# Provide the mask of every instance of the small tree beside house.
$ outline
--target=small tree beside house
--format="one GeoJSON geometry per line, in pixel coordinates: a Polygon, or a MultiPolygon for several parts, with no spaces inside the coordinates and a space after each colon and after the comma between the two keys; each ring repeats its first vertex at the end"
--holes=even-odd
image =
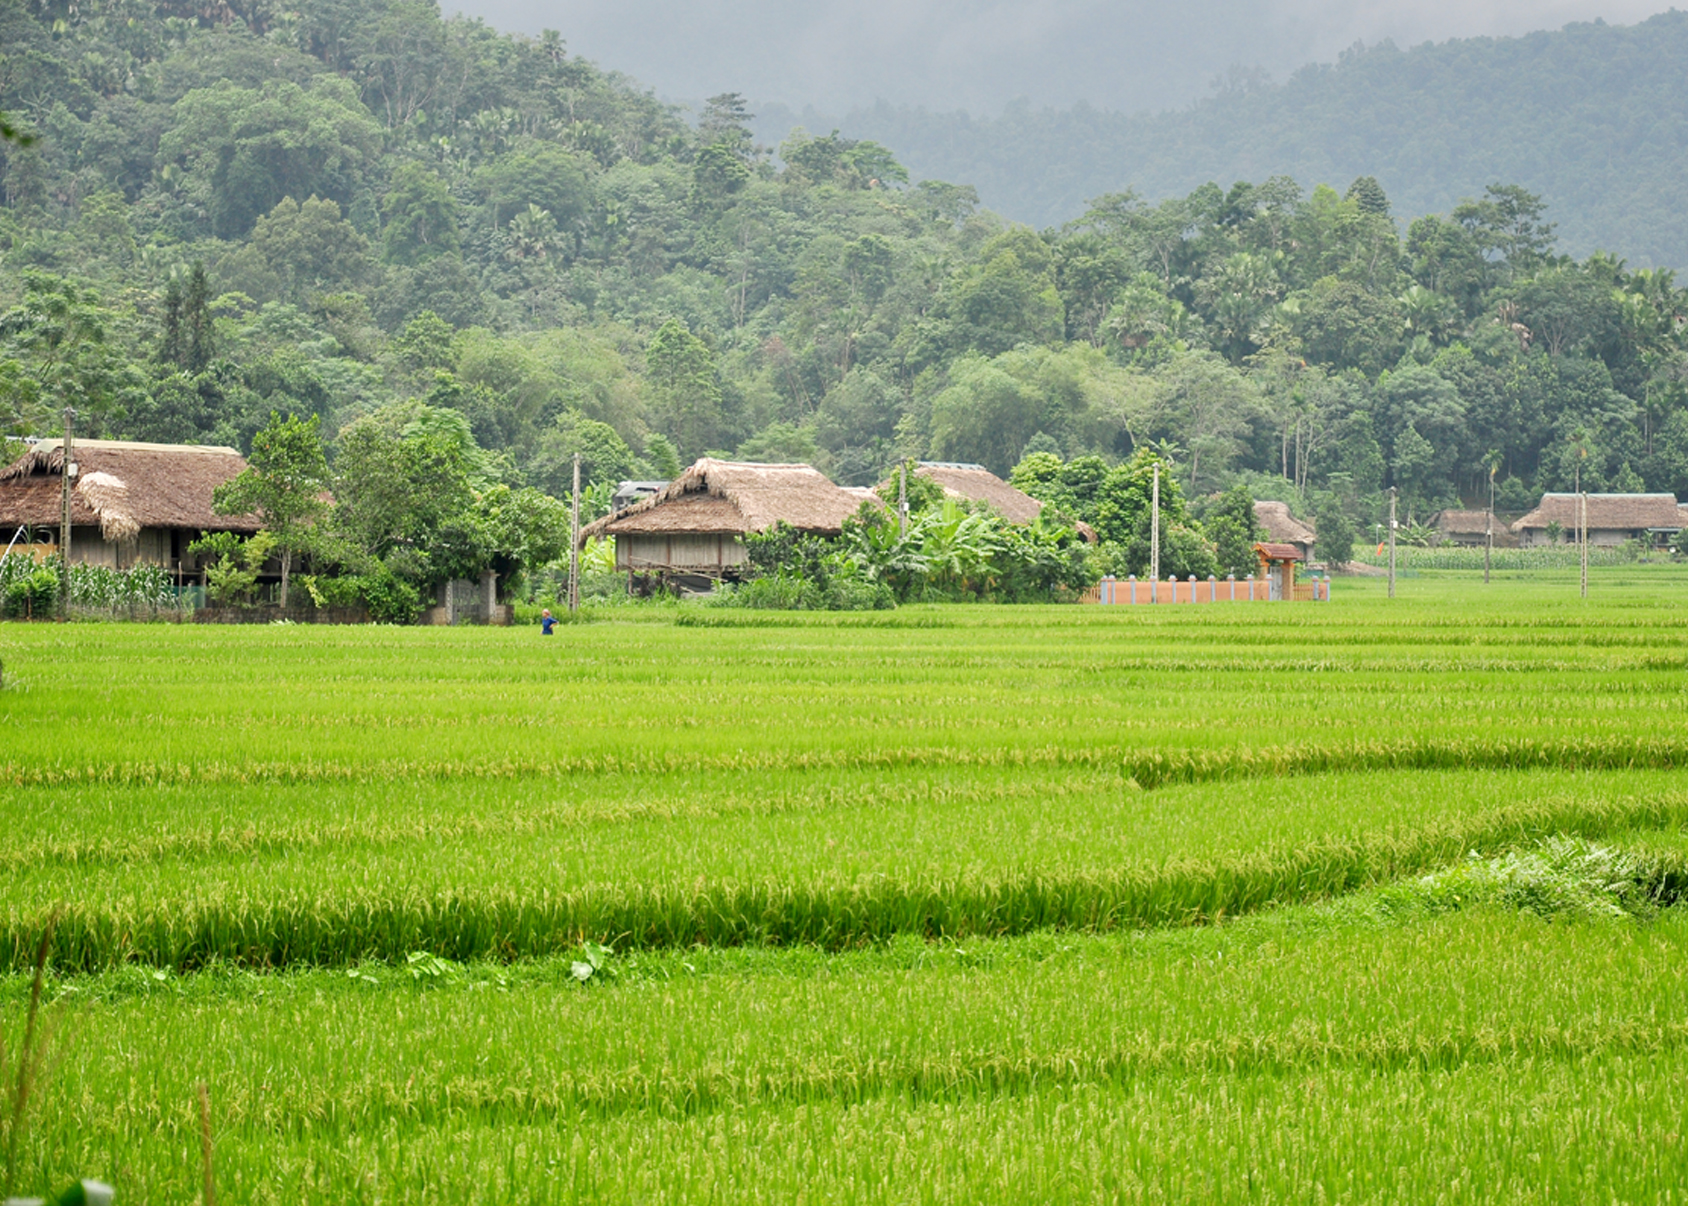
{"type": "Polygon", "coordinates": [[[267,426],[255,435],[247,469],[215,490],[213,508],[222,515],[255,515],[273,538],[281,563],[280,603],[284,609],[288,605],[290,575],[294,553],[307,549],[313,525],[327,506],[323,495],[330,477],[321,441],[319,418],[282,417],[273,411],[267,426]]]}

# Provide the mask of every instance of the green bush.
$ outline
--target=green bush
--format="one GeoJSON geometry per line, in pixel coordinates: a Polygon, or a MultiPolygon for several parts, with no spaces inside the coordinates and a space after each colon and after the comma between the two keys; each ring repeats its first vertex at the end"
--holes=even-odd
{"type": "Polygon", "coordinates": [[[374,622],[403,625],[414,623],[423,608],[421,598],[416,586],[398,577],[382,565],[377,570],[356,579],[361,596],[374,622]]]}
{"type": "Polygon", "coordinates": [[[354,575],[331,577],[323,577],[315,575],[300,575],[297,581],[305,588],[316,608],[349,608],[358,606],[364,602],[363,588],[364,580],[354,575]]]}
{"type": "Polygon", "coordinates": [[[775,574],[756,578],[740,585],[724,587],[711,602],[716,606],[766,610],[848,611],[888,610],[896,607],[896,597],[887,583],[838,575],[819,581],[789,574],[775,574]]]}
{"type": "Polygon", "coordinates": [[[58,600],[60,584],[58,570],[52,566],[41,566],[25,576],[16,577],[6,585],[0,608],[8,619],[46,618],[52,615],[58,600]]]}

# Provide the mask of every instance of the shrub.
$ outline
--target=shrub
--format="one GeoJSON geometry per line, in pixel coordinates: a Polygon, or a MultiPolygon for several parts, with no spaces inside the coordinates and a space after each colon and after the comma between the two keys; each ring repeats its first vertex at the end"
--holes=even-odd
{"type": "Polygon", "coordinates": [[[37,568],[28,574],[13,579],[6,586],[0,607],[8,619],[48,618],[53,612],[59,596],[60,583],[57,569],[49,565],[37,568]]]}
{"type": "Polygon", "coordinates": [[[422,609],[421,596],[414,585],[398,577],[383,565],[374,571],[358,578],[359,590],[374,622],[403,625],[414,623],[422,609]]]}

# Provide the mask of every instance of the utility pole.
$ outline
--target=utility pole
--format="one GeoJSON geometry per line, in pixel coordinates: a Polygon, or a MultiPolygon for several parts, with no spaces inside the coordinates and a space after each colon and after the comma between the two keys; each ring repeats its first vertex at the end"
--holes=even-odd
{"type": "Polygon", "coordinates": [[[1572,490],[1577,493],[1577,560],[1582,568],[1582,597],[1588,599],[1588,495],[1582,492],[1582,458],[1588,454],[1587,449],[1579,448],[1577,452],[1577,465],[1572,471],[1572,490]]]}
{"type": "Polygon", "coordinates": [[[581,457],[577,451],[573,459],[573,476],[571,502],[571,539],[568,608],[571,614],[577,613],[579,604],[580,540],[580,479],[581,457]]]}
{"type": "Polygon", "coordinates": [[[899,464],[898,526],[899,530],[899,540],[905,540],[907,536],[908,504],[907,495],[907,463],[906,459],[899,464]]]}
{"type": "Polygon", "coordinates": [[[1579,461],[1574,470],[1574,488],[1577,498],[1577,540],[1579,548],[1580,578],[1580,589],[1581,597],[1587,599],[1587,556],[1586,533],[1586,493],[1580,489],[1580,458],[1586,455],[1586,450],[1579,450],[1579,461]]]}
{"type": "Polygon", "coordinates": [[[1159,578],[1160,558],[1159,517],[1159,463],[1153,466],[1151,516],[1151,579],[1158,582],[1159,578]]]}
{"type": "Polygon", "coordinates": [[[77,469],[74,459],[73,445],[75,410],[67,406],[63,411],[64,433],[61,450],[62,458],[62,506],[60,535],[61,585],[59,602],[60,618],[67,619],[70,590],[70,562],[72,535],[72,492],[77,469]]]}
{"type": "Polygon", "coordinates": [[[1388,541],[1389,545],[1388,596],[1392,600],[1395,596],[1396,562],[1397,510],[1398,489],[1394,487],[1390,487],[1390,509],[1388,541]]]}
{"type": "Polygon", "coordinates": [[[1486,523],[1485,565],[1484,578],[1486,586],[1490,581],[1490,566],[1492,554],[1494,513],[1495,479],[1496,467],[1491,463],[1489,478],[1489,500],[1486,523]]]}

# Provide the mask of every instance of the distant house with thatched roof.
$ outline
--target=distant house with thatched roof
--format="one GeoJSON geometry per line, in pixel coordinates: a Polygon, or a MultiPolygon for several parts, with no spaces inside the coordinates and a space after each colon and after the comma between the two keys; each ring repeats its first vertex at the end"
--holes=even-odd
{"type": "MultiPolygon", "coordinates": [[[[946,498],[962,502],[984,503],[1012,524],[1023,525],[1035,522],[1046,506],[1043,502],[1023,492],[979,464],[970,463],[922,461],[917,463],[915,476],[935,482],[943,489],[946,498]]],[[[1081,536],[1090,543],[1097,543],[1097,534],[1088,524],[1080,522],[1076,526],[1081,536]]],[[[880,485],[885,497],[895,500],[895,475],[880,485]]]]}
{"type": "Polygon", "coordinates": [[[915,475],[933,481],[943,488],[946,497],[959,501],[981,502],[987,504],[1011,524],[1027,524],[1035,522],[1045,504],[1021,491],[979,464],[947,462],[919,462],[915,475]]]}
{"type": "Polygon", "coordinates": [[[653,574],[671,580],[736,578],[748,562],[744,537],[764,532],[782,522],[801,533],[832,536],[840,533],[843,521],[857,511],[862,502],[807,464],[756,464],[703,458],[657,492],[582,529],[582,538],[614,537],[617,569],[632,574],[653,574]]]}
{"type": "MultiPolygon", "coordinates": [[[[1491,515],[1485,510],[1444,509],[1432,519],[1432,526],[1444,542],[1453,546],[1483,548],[1489,541],[1491,515]]],[[[1502,519],[1495,516],[1492,520],[1493,548],[1516,548],[1520,540],[1502,519]]]]}
{"type": "MultiPolygon", "coordinates": [[[[1634,539],[1648,545],[1664,545],[1686,525],[1674,494],[1588,494],[1586,503],[1587,540],[1591,545],[1614,546],[1634,539]]],[[[1579,524],[1579,494],[1573,493],[1547,493],[1537,507],[1509,526],[1525,548],[1552,543],[1549,532],[1554,529],[1561,543],[1574,543],[1579,524]]]]}
{"type": "MultiPolygon", "coordinates": [[[[212,507],[214,489],[238,475],[247,463],[234,448],[78,439],[73,445],[71,560],[123,569],[146,563],[196,573],[198,561],[185,550],[202,532],[229,531],[249,535],[261,526],[255,518],[217,515],[212,507]]],[[[0,472],[0,543],[3,548],[21,528],[37,533],[37,545],[61,545],[62,495],[65,469],[62,440],[43,440],[0,472]]]]}
{"type": "Polygon", "coordinates": [[[1282,501],[1264,500],[1253,503],[1256,522],[1266,534],[1266,544],[1293,547],[1299,560],[1310,563],[1313,558],[1313,548],[1317,538],[1315,530],[1293,516],[1288,505],[1282,501]]]}

